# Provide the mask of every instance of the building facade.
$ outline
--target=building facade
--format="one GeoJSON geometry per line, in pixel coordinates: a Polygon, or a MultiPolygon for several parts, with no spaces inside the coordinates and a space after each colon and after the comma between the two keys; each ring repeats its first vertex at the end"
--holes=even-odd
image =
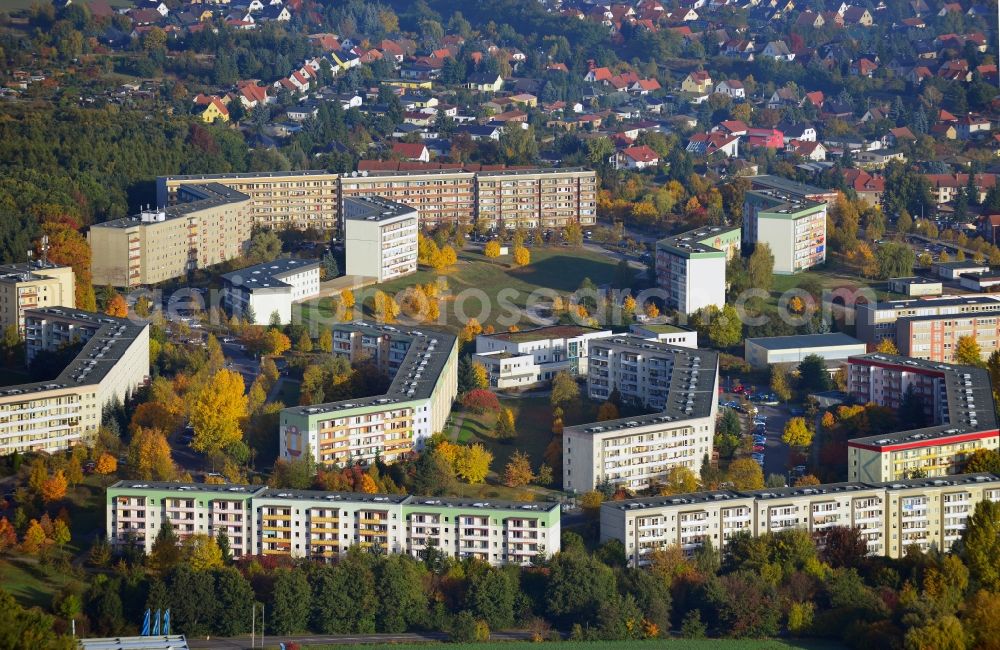
{"type": "Polygon", "coordinates": [[[25,311],[26,356],[30,365],[40,352],[56,350],[72,344],[82,346],[73,360],[53,379],[48,381],[0,387],[0,455],[38,451],[50,453],[90,442],[96,437],[105,405],[117,399],[121,401],[149,380],[149,325],[95,313],[66,308],[44,308],[25,311]]]}
{"type": "Polygon", "coordinates": [[[606,482],[633,490],[645,489],[664,481],[672,467],[684,466],[698,475],[705,459],[711,455],[717,414],[718,354],[712,351],[688,349],[626,335],[591,341],[588,377],[588,394],[591,399],[604,401],[616,390],[623,401],[641,404],[659,413],[567,427],[563,430],[563,486],[564,490],[584,492],[606,482]]]}
{"type": "Polygon", "coordinates": [[[223,303],[231,313],[259,325],[267,325],[275,319],[282,324],[292,323],[292,304],[320,295],[320,263],[314,260],[294,259],[279,259],[271,262],[256,265],[223,275],[223,303]]]}
{"type": "Polygon", "coordinates": [[[322,170],[303,171],[169,176],[157,177],[157,205],[162,206],[174,205],[180,202],[181,187],[214,182],[246,195],[250,200],[248,213],[253,225],[275,229],[292,228],[302,230],[311,228],[322,231],[332,231],[338,229],[340,212],[339,176],[322,170]]]}
{"type": "Polygon", "coordinates": [[[964,336],[972,336],[978,341],[984,361],[997,349],[1000,338],[1000,299],[994,296],[948,296],[918,300],[903,300],[865,303],[856,306],[856,330],[859,339],[871,344],[878,344],[883,338],[892,341],[902,355],[919,359],[949,363],[953,361],[958,339],[964,336]]]}
{"type": "Polygon", "coordinates": [[[132,544],[149,554],[158,531],[169,521],[180,540],[198,533],[214,537],[225,530],[235,557],[270,555],[328,561],[346,553],[353,546],[368,548],[378,546],[384,552],[423,557],[422,552],[431,546],[455,559],[476,558],[494,565],[526,565],[560,551],[560,506],[555,503],[479,501],[450,498],[272,489],[249,485],[220,485],[127,481],[120,481],[106,490],[107,540],[117,547],[132,544]]]}
{"type": "Polygon", "coordinates": [[[658,286],[666,292],[665,303],[667,308],[688,314],[710,305],[721,307],[725,303],[726,283],[726,267],[728,260],[740,253],[741,233],[739,228],[705,227],[658,240],[656,247],[656,269],[658,286]]]}
{"type": "Polygon", "coordinates": [[[114,220],[93,225],[87,234],[92,253],[93,284],[120,287],[148,285],[186,276],[188,272],[222,263],[241,256],[250,240],[253,223],[249,213],[251,197],[217,183],[198,185],[186,185],[178,190],[179,202],[166,208],[142,211],[139,216],[114,220]]]}
{"type": "Polygon", "coordinates": [[[557,373],[564,371],[574,375],[587,375],[588,341],[611,336],[611,331],[571,325],[557,325],[529,330],[477,336],[474,359],[484,365],[487,370],[491,387],[501,389],[526,387],[553,379],[557,373]]]}
{"type": "Polygon", "coordinates": [[[977,449],[1000,449],[1000,437],[988,371],[982,368],[950,365],[890,355],[870,354],[850,358],[848,366],[848,393],[863,403],[871,402],[894,409],[913,408],[913,402],[922,406],[922,413],[906,415],[917,420],[922,419],[925,426],[916,429],[848,440],[848,471],[851,480],[874,481],[889,481],[917,475],[936,477],[960,473],[969,455],[977,449]],[[907,395],[913,395],[908,405],[907,395]]]}
{"type": "Polygon", "coordinates": [[[835,526],[859,528],[870,554],[898,558],[903,557],[908,547],[915,546],[921,550],[938,549],[947,552],[958,541],[976,504],[982,501],[1000,501],[1000,477],[992,474],[968,474],[939,479],[917,479],[878,483],[850,482],[791,488],[776,488],[744,492],[724,490],[608,502],[601,506],[600,533],[602,542],[614,539],[623,542],[628,563],[633,566],[646,566],[653,551],[678,546],[689,555],[709,540],[716,549],[724,548],[737,534],[756,536],[799,528],[817,536],[821,545],[823,531],[835,526]]]}
{"type": "Polygon", "coordinates": [[[378,459],[392,463],[423,447],[424,441],[436,432],[443,430],[457,392],[457,338],[439,331],[399,330],[394,327],[352,323],[333,326],[334,353],[347,357],[353,364],[369,362],[393,379],[383,395],[283,409],[280,416],[279,453],[281,458],[294,459],[308,453],[321,466],[367,465],[378,459]]]}
{"type": "Polygon", "coordinates": [[[62,266],[41,260],[34,260],[24,263],[0,265],[0,329],[16,326],[20,337],[25,335],[25,310],[52,307],[66,307],[71,309],[75,308],[75,274],[70,266],[62,266]]]}
{"type": "Polygon", "coordinates": [[[774,257],[774,272],[780,274],[792,274],[826,262],[826,204],[799,198],[793,194],[770,190],[748,191],[744,198],[742,235],[744,245],[767,243],[774,257]]]}
{"type": "Polygon", "coordinates": [[[845,361],[853,355],[864,354],[867,350],[866,344],[845,334],[839,333],[795,335],[789,336],[750,338],[744,340],[745,359],[753,368],[764,369],[773,364],[799,364],[806,356],[815,355],[827,361],[845,361]]]}
{"type": "Polygon", "coordinates": [[[416,273],[418,262],[418,212],[411,207],[376,197],[345,197],[344,203],[346,274],[374,278],[381,282],[416,273]]]}

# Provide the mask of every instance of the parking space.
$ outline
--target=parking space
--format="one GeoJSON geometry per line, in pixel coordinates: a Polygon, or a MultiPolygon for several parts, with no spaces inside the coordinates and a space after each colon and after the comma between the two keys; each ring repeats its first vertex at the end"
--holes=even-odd
{"type": "Polygon", "coordinates": [[[771,474],[777,474],[788,477],[790,449],[781,439],[785,425],[792,415],[789,407],[777,404],[773,397],[765,394],[752,395],[752,400],[746,399],[744,395],[735,393],[724,393],[720,398],[720,404],[736,409],[742,416],[745,435],[752,436],[751,457],[762,466],[765,477],[771,474]]]}

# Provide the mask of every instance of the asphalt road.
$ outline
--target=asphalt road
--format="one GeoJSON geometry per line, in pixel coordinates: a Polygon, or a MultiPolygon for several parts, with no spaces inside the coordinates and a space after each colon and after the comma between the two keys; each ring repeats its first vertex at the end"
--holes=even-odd
{"type": "MultiPolygon", "coordinates": [[[[784,426],[791,417],[786,406],[769,406],[761,404],[755,404],[759,410],[759,414],[766,417],[766,433],[765,456],[763,470],[765,478],[771,474],[777,474],[788,477],[790,447],[781,440],[784,426]]],[[[745,422],[745,431],[753,431],[752,418],[747,414],[741,414],[745,422]]],[[[725,393],[719,397],[720,401],[739,400],[739,396],[732,393],[725,393]]]]}
{"type": "MultiPolygon", "coordinates": [[[[349,635],[293,635],[283,636],[267,635],[264,640],[257,636],[255,644],[259,647],[266,645],[274,646],[279,643],[295,642],[301,645],[340,645],[406,643],[440,642],[448,640],[448,634],[437,632],[419,633],[349,635]]],[[[240,637],[205,639],[188,637],[187,641],[190,648],[198,650],[242,650],[251,647],[251,637],[246,635],[240,637]]],[[[525,631],[516,631],[512,632],[496,632],[491,634],[491,641],[507,641],[530,640],[532,633],[525,631]]]]}

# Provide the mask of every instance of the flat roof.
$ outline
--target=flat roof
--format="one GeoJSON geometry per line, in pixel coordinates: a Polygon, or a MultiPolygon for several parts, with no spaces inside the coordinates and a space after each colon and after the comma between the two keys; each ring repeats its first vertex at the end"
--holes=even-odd
{"type": "Polygon", "coordinates": [[[319,267],[319,260],[284,258],[234,271],[221,276],[227,283],[245,288],[249,290],[265,288],[282,287],[290,287],[282,279],[293,272],[300,272],[319,267]]]}
{"type": "Polygon", "coordinates": [[[625,511],[676,506],[695,505],[752,499],[757,501],[786,498],[819,496],[826,495],[834,496],[872,490],[901,490],[927,488],[956,487],[986,483],[1000,482],[1000,476],[989,473],[968,474],[874,483],[856,482],[845,482],[796,487],[772,488],[748,491],[720,490],[638,498],[619,501],[609,501],[602,504],[602,508],[625,511]]]}
{"type": "Polygon", "coordinates": [[[777,190],[763,189],[749,191],[745,194],[758,197],[767,204],[763,212],[773,214],[792,215],[816,209],[825,205],[825,203],[813,201],[805,198],[801,198],[797,195],[777,190]]]}
{"type": "Polygon", "coordinates": [[[914,298],[884,301],[873,303],[866,303],[867,307],[873,309],[913,309],[921,307],[947,307],[964,305],[990,304],[1000,307],[1000,296],[965,295],[947,296],[924,298],[914,298]]]}
{"type": "Polygon", "coordinates": [[[835,193],[835,190],[829,190],[810,185],[805,184],[778,176],[767,174],[748,176],[752,188],[758,186],[804,197],[812,195],[826,195],[835,193]]]}
{"type": "Polygon", "coordinates": [[[107,637],[103,638],[82,638],[76,640],[79,650],[187,650],[189,646],[184,635],[161,635],[157,636],[107,637]]]}
{"type": "Polygon", "coordinates": [[[937,279],[915,276],[907,277],[890,278],[887,282],[892,283],[919,284],[927,285],[934,284],[942,284],[941,280],[937,279]]]}
{"type": "Polygon", "coordinates": [[[260,178],[278,178],[298,176],[329,176],[335,179],[339,174],[329,172],[325,170],[304,170],[302,171],[275,171],[240,173],[225,173],[205,174],[183,175],[173,175],[161,176],[156,179],[159,181],[203,181],[260,178]]]}
{"type": "Polygon", "coordinates": [[[707,226],[680,233],[661,239],[656,242],[657,247],[679,255],[685,256],[695,253],[713,253],[722,251],[706,243],[715,237],[734,232],[739,233],[741,229],[737,227],[707,226]]]}
{"type": "Polygon", "coordinates": [[[417,213],[417,208],[380,197],[358,197],[350,196],[343,198],[344,206],[344,218],[348,220],[367,221],[378,221],[389,220],[401,217],[415,217],[417,213]]]}
{"type": "Polygon", "coordinates": [[[42,260],[33,260],[26,262],[6,264],[0,265],[0,282],[11,283],[17,283],[45,279],[51,277],[45,274],[44,271],[69,267],[42,260]]]}
{"type": "Polygon", "coordinates": [[[65,389],[75,389],[81,386],[98,384],[114,367],[128,348],[149,324],[138,323],[126,318],[117,318],[103,314],[63,307],[51,307],[25,310],[25,318],[29,325],[32,319],[50,319],[70,322],[78,332],[85,331],[91,333],[76,357],[52,380],[0,387],[0,398],[15,397],[29,397],[34,394],[65,389]]]}
{"type": "Polygon", "coordinates": [[[514,342],[523,342],[548,339],[571,338],[595,333],[606,332],[609,337],[612,331],[596,328],[573,325],[553,325],[514,332],[502,332],[489,335],[480,335],[481,337],[514,342]]]}
{"type": "Polygon", "coordinates": [[[170,206],[142,211],[139,215],[93,224],[90,228],[126,228],[134,226],[151,225],[185,217],[191,213],[228,204],[251,200],[250,196],[219,183],[206,183],[200,184],[184,185],[184,192],[191,194],[195,200],[182,202],[170,206]]]}
{"type": "Polygon", "coordinates": [[[960,277],[975,280],[984,280],[1000,278],[1000,269],[995,270],[990,270],[982,272],[969,272],[960,274],[960,277]]]}
{"type": "Polygon", "coordinates": [[[676,333],[693,332],[693,329],[669,323],[635,323],[629,327],[633,330],[640,329],[663,334],[672,333],[676,333]]]}
{"type": "Polygon", "coordinates": [[[332,326],[335,339],[337,332],[357,332],[364,336],[388,337],[391,341],[407,345],[406,353],[387,391],[381,395],[349,399],[306,406],[289,407],[283,410],[305,417],[334,413],[349,409],[388,405],[427,399],[432,395],[442,371],[455,346],[456,336],[442,331],[418,329],[401,330],[393,326],[362,323],[347,323],[332,326]]]}
{"type": "Polygon", "coordinates": [[[768,350],[776,350],[800,348],[848,346],[864,345],[866,343],[840,332],[835,333],[809,334],[769,337],[749,338],[745,341],[768,350]]]}
{"type": "Polygon", "coordinates": [[[945,397],[947,404],[946,420],[924,428],[850,439],[848,445],[882,448],[908,444],[924,445],[940,439],[997,430],[997,422],[989,373],[983,368],[950,364],[895,355],[875,353],[849,357],[848,364],[875,365],[905,372],[914,372],[942,377],[945,383],[945,397]]]}
{"type": "Polygon", "coordinates": [[[964,260],[961,261],[934,262],[932,266],[936,267],[953,269],[966,268],[989,268],[989,266],[986,262],[978,263],[971,260],[964,260]]]}

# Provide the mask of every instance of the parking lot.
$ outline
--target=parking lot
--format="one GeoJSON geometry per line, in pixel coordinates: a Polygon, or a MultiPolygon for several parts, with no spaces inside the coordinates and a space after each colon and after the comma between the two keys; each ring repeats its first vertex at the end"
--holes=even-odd
{"type": "MultiPolygon", "coordinates": [[[[790,412],[789,407],[784,405],[769,405],[758,402],[751,402],[751,406],[757,409],[756,417],[763,417],[764,424],[762,428],[764,440],[763,451],[753,453],[763,453],[762,466],[765,478],[772,473],[787,477],[790,468],[788,467],[790,451],[789,446],[782,441],[782,434],[786,423],[793,416],[790,412]]],[[[754,415],[750,412],[744,412],[740,413],[744,423],[744,432],[748,432],[752,435],[760,431],[753,425],[754,415]]],[[[734,393],[723,393],[720,397],[720,403],[741,403],[741,395],[734,393]]]]}

